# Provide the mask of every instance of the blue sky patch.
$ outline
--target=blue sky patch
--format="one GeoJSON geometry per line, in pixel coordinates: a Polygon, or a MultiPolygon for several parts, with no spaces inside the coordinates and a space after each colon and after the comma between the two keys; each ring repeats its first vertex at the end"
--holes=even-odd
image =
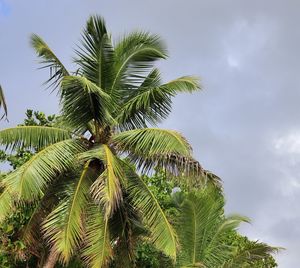
{"type": "Polygon", "coordinates": [[[0,0],[0,16],[2,15],[7,16],[9,15],[11,11],[10,7],[6,1],[2,0],[0,0]]]}

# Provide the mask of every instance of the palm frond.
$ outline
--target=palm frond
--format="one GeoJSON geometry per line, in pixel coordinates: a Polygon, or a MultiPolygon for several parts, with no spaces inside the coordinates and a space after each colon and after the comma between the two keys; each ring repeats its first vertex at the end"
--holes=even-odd
{"type": "Polygon", "coordinates": [[[5,116],[7,118],[8,111],[6,102],[4,93],[2,88],[0,84],[0,108],[3,107],[4,113],[1,118],[2,120],[5,116]]]}
{"type": "Polygon", "coordinates": [[[172,226],[169,222],[164,212],[160,206],[155,196],[144,181],[128,167],[128,186],[127,190],[132,201],[133,207],[140,211],[145,227],[149,229],[151,241],[152,241],[158,250],[160,250],[170,257],[175,260],[176,259],[177,243],[177,236],[175,231],[172,226]]]}
{"type": "Polygon", "coordinates": [[[68,123],[74,127],[79,129],[84,128],[86,129],[89,122],[94,121],[101,125],[107,124],[112,122],[112,117],[111,119],[110,113],[112,105],[110,96],[95,84],[90,81],[84,77],[68,76],[63,78],[61,85],[62,96],[62,112],[65,119],[68,123]]]}
{"type": "Polygon", "coordinates": [[[34,206],[34,210],[33,210],[29,220],[26,224],[21,230],[21,239],[25,242],[27,247],[32,251],[37,253],[37,255],[41,254],[41,248],[38,246],[43,246],[43,240],[41,230],[42,223],[50,212],[57,206],[59,202],[63,195],[58,189],[63,188],[68,181],[67,174],[56,177],[53,182],[48,186],[47,190],[40,200],[36,202],[29,204],[25,203],[24,206],[28,206],[29,205],[34,206]]]}
{"type": "Polygon", "coordinates": [[[103,144],[99,149],[98,153],[98,157],[103,161],[105,170],[102,173],[96,180],[93,184],[91,188],[91,193],[94,200],[99,203],[104,207],[105,215],[107,217],[111,216],[111,215],[119,205],[122,200],[121,180],[124,180],[124,173],[121,165],[121,161],[118,157],[114,155],[109,146],[103,144]]]}
{"type": "Polygon", "coordinates": [[[32,200],[42,196],[45,188],[49,182],[53,180],[57,175],[73,167],[76,154],[82,152],[87,149],[80,141],[71,139],[67,140],[64,140],[49,146],[37,153],[28,161],[15,171],[7,175],[3,180],[3,184],[13,193],[18,196],[18,198],[26,200],[32,200]]]}
{"type": "Polygon", "coordinates": [[[93,268],[106,267],[112,255],[112,247],[110,243],[109,230],[108,221],[107,217],[103,217],[101,210],[96,206],[91,203],[88,207],[86,225],[83,253],[83,257],[89,267],[93,268]]]}
{"type": "Polygon", "coordinates": [[[282,248],[269,246],[269,245],[255,241],[256,242],[249,243],[243,248],[238,250],[234,256],[225,262],[222,266],[222,268],[248,267],[248,266],[252,268],[256,261],[264,260],[265,259],[270,257],[270,254],[274,254],[278,253],[278,251],[282,250],[282,248]]]}
{"type": "Polygon", "coordinates": [[[192,149],[190,145],[184,137],[179,133],[175,131],[156,128],[146,128],[144,129],[138,129],[126,131],[116,134],[113,138],[113,142],[115,142],[117,149],[126,152],[144,156],[149,157],[160,154],[179,154],[183,156],[190,156],[192,149]]]}
{"type": "Polygon", "coordinates": [[[179,236],[179,240],[182,248],[179,260],[180,267],[187,267],[185,266],[198,267],[200,264],[204,267],[218,267],[232,256],[234,251],[234,247],[228,245],[223,240],[226,233],[236,229],[241,222],[249,220],[247,218],[237,215],[226,218],[223,217],[224,202],[222,196],[217,189],[212,188],[208,188],[197,194],[191,193],[188,195],[181,208],[181,213],[177,225],[177,229],[179,236]]]}
{"type": "Polygon", "coordinates": [[[67,70],[62,63],[55,54],[43,40],[42,38],[35,34],[32,34],[31,39],[31,45],[34,49],[37,54],[41,59],[40,63],[42,64],[42,68],[49,68],[50,70],[50,77],[45,83],[45,84],[49,84],[49,87],[54,87],[54,89],[58,86],[61,80],[64,76],[68,76],[69,74],[67,70]]]}
{"type": "Polygon", "coordinates": [[[138,89],[130,91],[131,94],[129,96],[117,118],[117,120],[121,128],[130,129],[140,127],[144,127],[146,122],[155,125],[167,117],[171,111],[172,99],[177,93],[184,92],[193,92],[201,88],[197,79],[199,78],[187,76],[176,79],[165,84],[159,84],[160,78],[158,70],[154,69],[149,75],[138,89]]]}
{"type": "Polygon", "coordinates": [[[112,87],[112,92],[118,89],[120,90],[124,90],[124,88],[136,87],[140,85],[148,74],[149,71],[153,68],[153,64],[155,60],[166,58],[167,55],[165,46],[161,40],[158,35],[152,35],[146,32],[133,32],[124,37],[116,44],[115,49],[115,62],[114,66],[115,70],[115,76],[113,80],[112,87]]]}
{"type": "Polygon", "coordinates": [[[9,191],[9,190],[4,188],[0,194],[0,223],[4,220],[5,220],[6,217],[12,213],[14,205],[14,197],[9,191]]]}
{"type": "Polygon", "coordinates": [[[192,151],[191,147],[187,141],[182,135],[175,131],[155,128],[147,128],[143,129],[138,129],[126,131],[117,134],[111,139],[117,151],[127,154],[129,159],[135,163],[143,172],[159,166],[175,172],[181,170],[189,168],[200,168],[200,164],[191,158],[192,151]]]}
{"type": "Polygon", "coordinates": [[[88,203],[89,194],[89,190],[91,183],[91,170],[89,167],[89,162],[87,162],[80,177],[76,181],[73,186],[66,190],[67,197],[51,212],[44,222],[42,227],[46,238],[52,248],[60,257],[63,262],[68,263],[74,252],[81,242],[83,233],[83,214],[88,203]]]}
{"type": "Polygon", "coordinates": [[[20,148],[33,149],[40,150],[40,149],[55,143],[71,138],[71,133],[66,130],[58,128],[53,127],[41,126],[20,126],[6,129],[0,131],[0,144],[6,146],[7,149],[15,150],[20,148]]]}
{"type": "Polygon", "coordinates": [[[112,81],[113,75],[113,71],[114,53],[110,36],[106,28],[105,22],[102,17],[96,16],[91,16],[87,22],[86,28],[83,33],[82,36],[81,48],[76,51],[78,58],[75,59],[75,62],[78,63],[81,69],[81,73],[89,80],[105,91],[106,90],[110,89],[112,81]]]}

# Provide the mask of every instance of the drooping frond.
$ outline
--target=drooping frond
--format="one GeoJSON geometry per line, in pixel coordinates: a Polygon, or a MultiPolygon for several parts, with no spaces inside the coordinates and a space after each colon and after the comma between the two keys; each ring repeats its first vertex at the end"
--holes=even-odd
{"type": "Polygon", "coordinates": [[[208,170],[203,170],[202,175],[204,182],[206,186],[210,186],[212,184],[213,186],[221,191],[222,191],[222,179],[220,177],[208,170]]]}
{"type": "Polygon", "coordinates": [[[76,51],[78,57],[75,61],[78,63],[81,68],[81,73],[89,80],[105,91],[109,89],[111,85],[113,76],[113,71],[114,53],[109,33],[108,33],[106,28],[105,21],[101,17],[97,16],[91,16],[87,22],[86,28],[82,35],[82,40],[80,49],[76,51]]]}
{"type": "Polygon", "coordinates": [[[63,262],[67,263],[82,240],[83,234],[83,220],[84,222],[83,214],[88,203],[89,195],[89,190],[91,183],[91,178],[92,172],[89,166],[89,162],[87,162],[80,176],[69,189],[66,190],[67,197],[50,213],[43,224],[43,229],[45,233],[45,237],[52,247],[52,248],[60,257],[63,262]]]}
{"type": "Polygon", "coordinates": [[[256,261],[264,260],[265,259],[270,257],[270,253],[271,254],[279,253],[277,252],[283,248],[274,247],[267,245],[267,244],[256,241],[257,242],[248,243],[244,248],[237,250],[235,254],[228,260],[222,265],[222,268],[226,268],[247,267],[254,267],[256,261]]]}
{"type": "Polygon", "coordinates": [[[0,108],[3,107],[4,113],[1,118],[2,120],[5,117],[7,117],[8,111],[6,102],[3,90],[0,84],[0,108]]]}
{"type": "Polygon", "coordinates": [[[126,131],[116,134],[113,138],[113,142],[115,142],[117,149],[126,152],[147,157],[151,157],[160,154],[179,154],[183,156],[190,156],[192,150],[190,145],[184,137],[179,133],[175,131],[156,128],[146,128],[144,129],[138,129],[126,131]]]}
{"type": "Polygon", "coordinates": [[[3,184],[13,193],[21,199],[32,200],[42,195],[47,184],[60,174],[65,171],[73,167],[75,158],[77,154],[86,150],[85,146],[80,141],[69,139],[54,144],[49,146],[37,153],[28,161],[15,171],[7,175],[3,180],[3,184]]]}
{"type": "Polygon", "coordinates": [[[96,206],[90,203],[87,209],[87,215],[85,235],[83,253],[83,257],[86,262],[90,268],[106,267],[112,255],[112,247],[110,241],[108,221],[107,217],[103,217],[101,210],[96,206]]]}
{"type": "Polygon", "coordinates": [[[112,141],[115,145],[116,149],[122,153],[127,153],[130,159],[137,164],[137,166],[143,170],[147,170],[157,166],[166,167],[174,165],[180,169],[184,163],[187,163],[187,159],[191,159],[191,155],[192,151],[191,147],[187,141],[182,135],[175,131],[155,128],[148,128],[144,129],[138,129],[125,131],[115,135],[112,139],[112,141]]]}
{"type": "Polygon", "coordinates": [[[110,114],[112,104],[110,96],[95,84],[90,81],[84,77],[68,76],[63,78],[61,85],[62,96],[62,112],[65,119],[68,123],[77,129],[86,129],[89,122],[94,121],[101,125],[112,122],[110,114]]]}
{"type": "Polygon", "coordinates": [[[160,122],[168,116],[171,110],[172,99],[177,93],[184,92],[192,92],[200,89],[198,78],[187,76],[179,78],[162,85],[157,83],[160,81],[158,70],[154,69],[137,90],[131,90],[128,99],[125,103],[120,114],[118,116],[117,120],[121,128],[134,128],[144,126],[146,122],[154,125],[160,122]]]}
{"type": "Polygon", "coordinates": [[[99,149],[98,156],[104,163],[105,169],[102,173],[93,184],[91,188],[92,197],[98,203],[102,204],[105,212],[105,216],[108,217],[113,213],[118,206],[122,199],[121,183],[124,178],[124,173],[121,165],[121,161],[118,157],[114,155],[109,146],[103,144],[99,149]]]}
{"type": "Polygon", "coordinates": [[[115,65],[114,63],[115,74],[112,85],[112,92],[115,90],[122,90],[127,89],[131,87],[136,87],[140,85],[148,74],[149,71],[153,68],[153,64],[155,60],[166,58],[166,50],[165,46],[159,37],[159,36],[150,34],[145,32],[134,32],[127,35],[118,42],[115,47],[115,65]]]}
{"type": "MultiPolygon", "coordinates": [[[[35,206],[31,214],[30,218],[26,224],[21,231],[21,236],[22,240],[26,243],[26,247],[31,249],[31,251],[36,252],[40,254],[41,248],[39,247],[43,242],[41,227],[43,222],[47,216],[53,209],[53,208],[57,206],[61,198],[62,192],[57,190],[63,188],[68,180],[68,178],[66,178],[67,174],[59,176],[48,186],[47,190],[40,200],[29,205],[35,206]]],[[[28,206],[29,204],[24,203],[23,206],[28,206]]]]}
{"type": "Polygon", "coordinates": [[[36,149],[38,150],[45,147],[58,142],[71,138],[71,133],[66,130],[58,128],[53,127],[41,126],[20,126],[6,129],[0,131],[0,144],[6,146],[6,148],[13,150],[21,148],[36,149]]]}
{"type": "Polygon", "coordinates": [[[152,241],[158,250],[160,250],[170,257],[175,260],[176,259],[177,241],[177,236],[175,231],[169,222],[164,212],[160,206],[155,196],[144,181],[127,166],[128,186],[128,191],[129,195],[132,200],[133,205],[141,214],[145,227],[149,229],[151,241],[152,241]]]}
{"type": "Polygon", "coordinates": [[[67,70],[58,58],[45,42],[44,42],[42,38],[35,34],[32,34],[31,39],[31,45],[34,49],[37,54],[41,59],[40,63],[42,64],[42,68],[49,68],[50,70],[50,77],[45,83],[49,84],[49,87],[53,87],[56,88],[59,84],[59,83],[64,76],[68,76],[69,74],[67,70]]]}
{"type": "Polygon", "coordinates": [[[222,240],[225,234],[236,229],[241,222],[248,221],[248,219],[237,215],[226,218],[223,217],[224,202],[219,192],[214,189],[206,189],[199,193],[195,194],[191,193],[188,195],[181,208],[181,214],[177,225],[177,229],[182,250],[179,259],[179,267],[219,267],[222,263],[230,258],[233,254],[234,248],[222,240]]]}
{"type": "Polygon", "coordinates": [[[14,203],[14,197],[9,191],[9,190],[4,188],[0,194],[0,224],[11,212],[12,214],[14,203]]]}

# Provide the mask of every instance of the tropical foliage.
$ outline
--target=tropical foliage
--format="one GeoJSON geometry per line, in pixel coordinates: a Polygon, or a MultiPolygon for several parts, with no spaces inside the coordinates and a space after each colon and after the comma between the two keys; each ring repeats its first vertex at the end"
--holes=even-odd
{"type": "Polygon", "coordinates": [[[200,191],[189,193],[184,199],[180,205],[180,216],[177,224],[177,228],[179,239],[182,249],[179,256],[178,267],[201,267],[214,268],[253,267],[258,267],[254,264],[259,260],[264,260],[269,258],[271,254],[277,252],[278,248],[272,247],[262,243],[256,242],[249,243],[245,246],[241,248],[240,243],[232,243],[232,240],[227,238],[232,234],[237,234],[236,230],[241,222],[249,222],[248,218],[238,215],[224,216],[224,199],[222,195],[217,189],[208,187],[200,191]]]}
{"type": "MultiPolygon", "coordinates": [[[[192,148],[186,139],[177,131],[156,128],[157,124],[167,117],[171,110],[172,98],[179,93],[199,91],[200,87],[198,79],[191,76],[183,76],[168,82],[163,82],[159,71],[155,66],[156,61],[167,57],[166,48],[160,37],[146,32],[134,32],[123,36],[114,43],[103,19],[94,15],[88,20],[74,58],[75,71],[69,71],[39,35],[32,35],[31,44],[41,61],[42,67],[50,70],[50,78],[45,82],[59,97],[60,115],[47,117],[43,114],[29,110],[24,125],[0,130],[0,144],[5,148],[1,153],[1,159],[11,162],[14,171],[3,174],[0,181],[0,217],[2,238],[6,239],[1,246],[0,259],[8,268],[11,262],[15,265],[34,265],[38,267],[168,267],[247,267],[269,258],[276,249],[257,242],[234,243],[239,223],[249,220],[239,215],[224,217],[224,202],[218,177],[203,169],[193,157],[192,148]],[[173,190],[182,191],[174,195],[173,190]]],[[[7,109],[1,88],[0,101],[6,115],[7,109]]]]}
{"type": "Polygon", "coordinates": [[[142,234],[150,239],[157,248],[175,260],[178,243],[176,233],[154,195],[139,174],[149,172],[155,168],[163,168],[175,176],[189,175],[201,179],[202,169],[198,162],[193,159],[191,147],[185,138],[176,131],[147,127],[156,124],[169,114],[171,107],[171,100],[177,93],[197,91],[200,87],[196,77],[184,76],[163,84],[158,69],[153,66],[156,60],[166,58],[167,54],[164,44],[158,36],[143,32],[133,32],[121,38],[117,43],[113,43],[102,18],[96,16],[90,18],[83,33],[81,44],[75,52],[75,62],[79,68],[73,72],[69,72],[45,42],[37,35],[32,36],[31,42],[45,68],[50,68],[51,76],[47,82],[50,87],[57,90],[61,108],[60,122],[52,126],[20,126],[0,131],[0,142],[8,150],[28,150],[37,152],[24,164],[3,178],[0,200],[1,220],[5,219],[13,208],[22,204],[35,204],[36,209],[26,229],[27,244],[35,244],[35,239],[32,230],[36,231],[36,226],[41,226],[41,232],[49,246],[48,250],[62,262],[67,264],[76,255],[80,253],[89,267],[99,267],[107,265],[113,257],[117,261],[116,252],[123,248],[130,249],[120,260],[132,263],[133,249],[137,237],[142,234]],[[131,165],[137,165],[137,170],[131,165]]]}
{"type": "Polygon", "coordinates": [[[246,267],[265,268],[278,267],[272,255],[281,249],[257,241],[251,241],[246,237],[239,234],[237,228],[241,222],[249,222],[248,218],[238,215],[224,216],[224,205],[225,203],[223,193],[219,188],[209,186],[200,189],[198,188],[191,189],[184,187],[178,188],[178,184],[168,181],[164,172],[156,172],[152,177],[144,176],[145,180],[158,199],[169,219],[176,227],[180,247],[176,265],[166,261],[165,257],[148,244],[144,242],[140,244],[137,250],[137,267],[165,267],[169,268],[180,267],[213,267],[226,268],[246,267]]]}

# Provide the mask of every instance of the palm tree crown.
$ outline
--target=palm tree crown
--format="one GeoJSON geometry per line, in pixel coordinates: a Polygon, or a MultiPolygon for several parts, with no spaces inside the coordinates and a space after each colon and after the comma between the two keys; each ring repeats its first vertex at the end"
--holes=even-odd
{"type": "Polygon", "coordinates": [[[231,234],[236,234],[236,230],[242,222],[250,222],[248,218],[236,214],[224,217],[224,198],[222,193],[214,187],[207,187],[199,191],[191,192],[183,198],[178,193],[179,207],[180,213],[177,222],[176,227],[179,238],[181,249],[176,267],[195,267],[218,268],[258,267],[256,261],[263,261],[268,258],[271,254],[278,252],[280,248],[271,246],[257,241],[250,243],[239,249],[239,243],[233,242],[230,238],[231,234]]]}
{"type": "MultiPolygon", "coordinates": [[[[25,230],[28,243],[33,243],[36,233],[36,226],[41,226],[41,230],[51,250],[64,262],[68,262],[79,250],[89,267],[105,267],[120,247],[132,248],[138,235],[143,234],[149,238],[159,250],[172,257],[176,258],[177,236],[155,197],[139,175],[160,166],[175,176],[186,174],[200,176],[202,171],[201,166],[193,159],[191,147],[184,137],[176,131],[147,127],[156,124],[170,114],[172,97],[181,92],[192,92],[200,89],[197,78],[189,76],[181,77],[167,83],[163,83],[158,69],[154,67],[155,60],[167,58],[166,48],[159,37],[145,32],[134,32],[124,36],[114,44],[103,19],[95,15],[88,20],[82,35],[82,40],[75,53],[74,61],[78,67],[74,72],[69,72],[45,42],[37,35],[32,35],[31,44],[40,58],[43,68],[50,68],[50,77],[47,81],[49,86],[58,91],[61,110],[60,121],[54,127],[38,126],[21,126],[0,131],[0,142],[8,149],[29,148],[37,152],[29,161],[3,179],[3,189],[0,199],[0,218],[5,218],[10,212],[13,206],[24,203],[35,203],[36,209],[25,230]]],[[[129,249],[128,259],[132,257],[129,249]]]]}

